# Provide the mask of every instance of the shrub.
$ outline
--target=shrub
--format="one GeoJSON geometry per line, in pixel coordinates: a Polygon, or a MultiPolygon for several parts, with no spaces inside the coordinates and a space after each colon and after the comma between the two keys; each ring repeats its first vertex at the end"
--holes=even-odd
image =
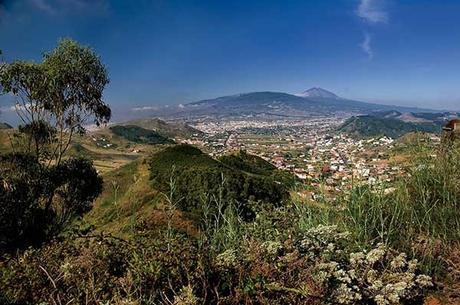
{"type": "Polygon", "coordinates": [[[38,245],[42,242],[57,235],[70,221],[88,211],[91,207],[92,202],[100,193],[102,189],[102,180],[98,175],[91,162],[83,159],[68,159],[55,166],[46,167],[33,156],[25,154],[8,154],[0,157],[0,221],[0,250],[12,250],[30,245],[38,245]]]}
{"type": "MultiPolygon", "coordinates": [[[[17,258],[6,262],[0,272],[0,283],[5,297],[10,303],[35,304],[42,302],[64,304],[68,302],[91,304],[111,303],[126,304],[290,304],[398,304],[406,302],[416,305],[432,283],[429,277],[419,274],[416,260],[408,260],[404,254],[395,252],[382,245],[368,251],[353,252],[350,248],[350,234],[341,231],[335,226],[318,226],[303,231],[296,223],[291,223],[291,230],[286,234],[264,236],[257,233],[260,223],[278,223],[274,230],[283,230],[289,224],[270,219],[270,214],[260,214],[253,223],[245,223],[228,217],[237,213],[227,211],[225,218],[198,239],[174,231],[166,240],[157,231],[141,230],[129,243],[109,236],[88,236],[53,242],[39,249],[28,250],[17,258]],[[238,232],[226,242],[215,242],[231,231],[235,223],[241,223],[238,232]]],[[[292,219],[299,219],[298,215],[292,214],[292,219]]],[[[275,219],[280,215],[275,211],[275,219]]]]}
{"type": "Polygon", "coordinates": [[[0,249],[11,249],[38,240],[42,240],[45,233],[48,221],[52,215],[40,207],[43,199],[43,195],[48,193],[50,186],[44,173],[41,166],[33,156],[21,154],[8,154],[0,157],[0,249]]]}

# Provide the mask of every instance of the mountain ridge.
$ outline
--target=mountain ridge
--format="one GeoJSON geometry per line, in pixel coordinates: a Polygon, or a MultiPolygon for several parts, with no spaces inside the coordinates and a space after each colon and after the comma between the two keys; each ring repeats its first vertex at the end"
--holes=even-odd
{"type": "Polygon", "coordinates": [[[313,87],[300,94],[292,94],[283,92],[269,91],[262,91],[242,93],[195,101],[174,106],[171,105],[153,109],[142,113],[141,117],[155,116],[163,119],[182,120],[186,121],[201,118],[215,118],[222,119],[229,118],[250,117],[275,118],[275,117],[292,118],[335,115],[344,116],[368,114],[381,111],[396,111],[402,113],[428,113],[439,112],[440,110],[427,109],[414,107],[391,105],[385,105],[349,99],[338,96],[334,93],[318,87],[313,87]]]}
{"type": "Polygon", "coordinates": [[[245,114],[246,113],[259,113],[276,112],[286,114],[293,112],[302,113],[306,115],[314,113],[321,114],[330,114],[336,112],[369,113],[379,111],[386,111],[395,110],[401,112],[434,112],[434,110],[411,107],[378,104],[365,102],[343,98],[323,89],[325,93],[321,96],[322,92],[317,88],[308,89],[310,96],[302,96],[281,92],[265,91],[244,93],[233,95],[223,96],[212,99],[207,99],[188,103],[183,106],[183,111],[199,112],[206,113],[222,113],[229,112],[245,114]],[[326,97],[328,95],[333,97],[326,97]]]}

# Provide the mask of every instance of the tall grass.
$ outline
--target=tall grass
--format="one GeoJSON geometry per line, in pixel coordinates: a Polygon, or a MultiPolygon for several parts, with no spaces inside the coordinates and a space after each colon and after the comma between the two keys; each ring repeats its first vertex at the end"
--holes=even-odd
{"type": "Polygon", "coordinates": [[[460,240],[460,152],[456,150],[444,150],[436,156],[424,153],[416,154],[407,176],[402,178],[396,183],[394,191],[386,195],[383,190],[370,187],[358,187],[353,189],[351,193],[345,201],[344,217],[342,221],[345,227],[354,234],[359,244],[368,246],[378,242],[382,242],[393,248],[411,253],[421,259],[429,271],[436,273],[443,269],[445,257],[449,255],[449,249],[452,244],[460,240]]]}
{"type": "Polygon", "coordinates": [[[219,187],[219,191],[217,196],[213,196],[205,193],[202,200],[203,211],[202,209],[201,230],[202,233],[199,242],[201,247],[206,247],[215,254],[229,249],[236,250],[241,244],[244,232],[243,224],[243,220],[239,213],[237,207],[233,201],[227,202],[223,194],[225,187],[225,177],[222,175],[221,183],[219,187]]]}

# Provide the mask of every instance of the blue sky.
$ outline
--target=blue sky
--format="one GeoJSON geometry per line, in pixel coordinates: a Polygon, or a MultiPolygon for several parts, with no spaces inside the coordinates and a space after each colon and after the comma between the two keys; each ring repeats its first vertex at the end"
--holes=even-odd
{"type": "Polygon", "coordinates": [[[256,91],[279,91],[296,93],[314,86],[320,86],[344,97],[383,103],[460,110],[460,0],[454,0],[316,0],[281,0],[277,1],[223,0],[196,1],[186,0],[119,1],[99,0],[0,0],[0,46],[5,60],[24,59],[39,60],[42,52],[53,48],[60,37],[70,37],[83,44],[92,46],[101,56],[109,71],[111,82],[105,93],[106,100],[115,108],[182,103],[236,93],[256,91]]]}

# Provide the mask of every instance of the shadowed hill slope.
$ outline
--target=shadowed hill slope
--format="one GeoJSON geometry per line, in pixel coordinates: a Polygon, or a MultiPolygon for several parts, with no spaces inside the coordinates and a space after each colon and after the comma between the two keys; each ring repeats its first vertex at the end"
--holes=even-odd
{"type": "Polygon", "coordinates": [[[182,138],[187,138],[191,137],[195,135],[201,135],[204,133],[184,123],[174,123],[166,122],[160,119],[156,118],[152,118],[150,119],[141,119],[133,120],[126,122],[118,124],[124,126],[131,125],[140,127],[145,129],[152,130],[163,136],[171,138],[181,137],[182,138]]]}
{"type": "Polygon", "coordinates": [[[205,154],[195,147],[188,145],[177,145],[165,149],[153,155],[149,160],[151,177],[154,187],[166,191],[171,189],[169,183],[173,183],[178,195],[176,199],[181,209],[196,214],[208,204],[215,205],[217,200],[222,204],[233,203],[242,207],[248,218],[252,214],[248,205],[248,201],[279,205],[288,197],[288,190],[286,186],[276,182],[274,177],[266,174],[267,172],[252,173],[248,171],[252,166],[240,161],[230,165],[214,159],[205,154]],[[203,194],[208,195],[203,199],[203,194]]]}
{"type": "Polygon", "coordinates": [[[344,122],[338,129],[339,132],[343,132],[353,137],[372,137],[384,135],[393,138],[398,138],[407,133],[419,131],[436,133],[441,131],[440,127],[432,123],[414,123],[406,122],[393,118],[389,118],[368,115],[364,116],[360,116],[352,117],[344,122]]]}
{"type": "Polygon", "coordinates": [[[229,167],[236,168],[247,173],[265,176],[273,178],[277,182],[290,187],[294,185],[297,180],[295,176],[290,173],[285,171],[279,170],[272,164],[265,160],[257,156],[249,154],[244,151],[240,151],[237,153],[222,156],[218,160],[229,167]]]}
{"type": "Polygon", "coordinates": [[[152,130],[149,130],[138,126],[132,125],[126,125],[122,126],[120,125],[110,127],[110,129],[114,134],[124,138],[135,143],[148,144],[173,144],[174,141],[152,130]]]}

